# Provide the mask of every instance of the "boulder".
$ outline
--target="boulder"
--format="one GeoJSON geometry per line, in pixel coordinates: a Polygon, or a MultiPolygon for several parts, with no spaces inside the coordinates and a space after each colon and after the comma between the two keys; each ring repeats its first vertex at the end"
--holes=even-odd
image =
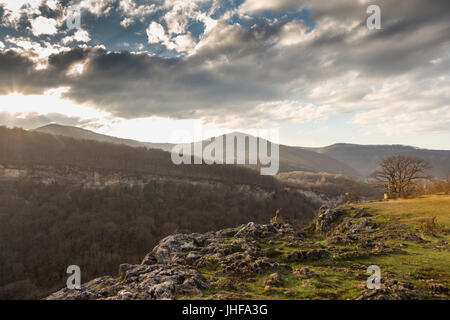
{"type": "Polygon", "coordinates": [[[317,218],[316,225],[316,231],[322,233],[326,233],[330,231],[335,223],[338,219],[340,217],[345,213],[343,210],[337,209],[327,209],[324,211],[318,211],[320,212],[317,218]]]}

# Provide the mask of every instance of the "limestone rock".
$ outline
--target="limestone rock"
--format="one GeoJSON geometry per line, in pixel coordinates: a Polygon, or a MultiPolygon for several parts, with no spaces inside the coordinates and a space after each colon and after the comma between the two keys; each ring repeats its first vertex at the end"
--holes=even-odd
{"type": "Polygon", "coordinates": [[[330,231],[333,225],[339,217],[343,215],[344,211],[343,210],[335,209],[326,209],[325,211],[321,211],[318,216],[317,218],[316,227],[316,231],[320,232],[321,233],[326,233],[330,231]]]}

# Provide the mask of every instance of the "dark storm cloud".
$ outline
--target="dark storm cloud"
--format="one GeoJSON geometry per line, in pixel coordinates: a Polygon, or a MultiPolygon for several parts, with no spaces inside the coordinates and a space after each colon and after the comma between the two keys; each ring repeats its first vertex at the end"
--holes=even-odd
{"type": "Polygon", "coordinates": [[[45,69],[36,69],[36,65],[31,56],[26,54],[19,53],[12,50],[0,51],[0,94],[4,95],[12,92],[16,92],[26,94],[39,94],[51,88],[59,87],[70,84],[70,79],[66,74],[71,66],[75,63],[80,61],[85,58],[87,53],[84,49],[73,49],[73,50],[50,56],[48,60],[49,66],[45,69]]]}
{"type": "Polygon", "coordinates": [[[236,101],[242,103],[246,101],[258,101],[273,97],[270,87],[234,81],[229,81],[218,73],[200,69],[200,65],[192,63],[188,60],[177,58],[168,59],[146,54],[114,53],[109,53],[98,51],[89,58],[82,76],[74,82],[68,96],[79,102],[92,102],[108,111],[111,111],[123,117],[134,117],[153,114],[183,118],[195,115],[197,111],[213,108],[222,107],[236,101]]]}
{"type": "Polygon", "coordinates": [[[76,48],[69,51],[64,51],[59,54],[51,55],[48,60],[48,62],[52,70],[52,71],[62,73],[67,71],[73,64],[78,63],[85,61],[88,56],[90,50],[82,48],[76,48]]]}
{"type": "Polygon", "coordinates": [[[28,58],[13,51],[5,51],[0,53],[0,94],[4,95],[11,92],[38,93],[42,91],[42,89],[51,87],[57,83],[49,83],[41,82],[39,74],[34,71],[34,63],[28,58]]]}

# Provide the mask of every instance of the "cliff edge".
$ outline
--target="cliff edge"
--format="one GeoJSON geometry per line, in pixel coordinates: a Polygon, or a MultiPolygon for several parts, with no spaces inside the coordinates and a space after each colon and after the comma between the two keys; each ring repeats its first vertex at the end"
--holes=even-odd
{"type": "Polygon", "coordinates": [[[234,228],[201,234],[176,234],[165,238],[147,255],[139,265],[121,264],[118,277],[107,276],[95,279],[83,285],[80,290],[63,289],[51,295],[46,299],[103,299],[107,300],[124,299],[448,299],[450,279],[449,226],[449,197],[442,197],[437,200],[429,197],[429,201],[443,201],[443,211],[433,221],[428,220],[426,208],[418,209],[418,204],[407,200],[363,203],[359,205],[320,210],[315,220],[305,230],[297,230],[289,224],[276,223],[263,225],[251,223],[234,228]],[[377,265],[381,272],[381,286],[377,289],[367,289],[367,267],[377,265]],[[404,205],[395,211],[392,206],[404,205]],[[402,209],[409,213],[402,215],[402,209]]]}

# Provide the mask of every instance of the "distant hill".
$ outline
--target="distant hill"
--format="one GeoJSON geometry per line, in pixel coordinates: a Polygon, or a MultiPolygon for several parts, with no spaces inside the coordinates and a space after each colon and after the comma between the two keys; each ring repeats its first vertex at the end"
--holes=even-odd
{"type": "Polygon", "coordinates": [[[430,174],[440,178],[446,178],[450,171],[450,150],[434,150],[422,149],[409,146],[397,145],[361,145],[340,143],[320,148],[307,148],[307,149],[335,159],[347,164],[366,177],[377,168],[381,160],[392,155],[401,154],[421,158],[429,162],[432,167],[430,174]]]}
{"type": "Polygon", "coordinates": [[[65,266],[73,261],[83,268],[83,279],[90,279],[105,273],[113,274],[121,261],[139,262],[149,249],[164,237],[173,233],[195,233],[231,227],[252,221],[267,223],[277,210],[282,210],[284,218],[301,225],[310,221],[321,204],[309,198],[294,188],[286,188],[273,176],[262,176],[256,171],[241,166],[223,165],[176,165],[172,163],[170,153],[162,150],[82,139],[0,126],[0,299],[38,299],[58,289],[65,280],[65,266]]]}
{"type": "MultiPolygon", "coordinates": [[[[351,177],[360,177],[359,173],[351,167],[340,161],[319,153],[298,147],[293,147],[280,144],[279,147],[279,172],[305,171],[310,172],[324,172],[345,175],[351,177]]],[[[216,137],[201,141],[204,148],[216,139],[221,138],[223,139],[223,149],[225,154],[229,154],[226,145],[226,140],[235,138],[235,150],[238,143],[238,139],[245,140],[246,147],[245,150],[245,157],[247,165],[248,163],[248,159],[253,156],[258,159],[257,155],[250,154],[249,147],[250,143],[258,145],[261,140],[268,145],[268,150],[270,150],[272,142],[268,141],[264,139],[247,134],[238,132],[234,132],[229,134],[216,137]]],[[[225,155],[216,155],[222,158],[225,163],[225,155]]],[[[261,165],[248,165],[251,167],[261,167],[261,165]]],[[[193,142],[191,145],[191,152],[194,152],[193,142]]],[[[236,153],[234,153],[234,159],[236,159],[236,153]]]]}
{"type": "Polygon", "coordinates": [[[90,139],[75,138],[35,131],[27,131],[20,129],[10,129],[0,126],[0,164],[27,168],[39,166],[49,166],[57,168],[74,167],[95,171],[122,172],[130,174],[149,175],[195,180],[199,179],[212,181],[263,186],[274,188],[277,184],[275,178],[268,176],[261,176],[257,171],[242,167],[227,165],[204,166],[188,165],[176,165],[172,163],[170,153],[162,150],[139,147],[133,147],[123,144],[101,142],[90,139]]]}
{"type": "MultiPolygon", "coordinates": [[[[358,172],[346,164],[322,154],[302,148],[280,145],[280,172],[300,171],[319,172],[326,172],[336,174],[341,174],[352,177],[359,177],[358,172]]],[[[159,149],[167,151],[171,151],[174,145],[169,143],[156,143],[142,142],[128,139],[124,139],[96,133],[91,131],[75,127],[54,124],[50,124],[33,130],[40,132],[69,137],[76,139],[82,139],[113,143],[118,144],[122,144],[134,147],[144,147],[154,149],[159,149]]],[[[245,136],[249,139],[258,139],[253,136],[236,132],[222,137],[230,137],[230,135],[245,136]]],[[[210,141],[206,140],[202,142],[205,147],[210,141]]],[[[248,147],[246,157],[248,158],[248,147]]]]}
{"type": "MultiPolygon", "coordinates": [[[[279,145],[280,159],[280,165],[279,172],[305,171],[318,173],[323,172],[334,174],[340,174],[355,178],[366,178],[376,169],[383,158],[396,154],[402,154],[422,158],[429,162],[433,166],[429,174],[441,178],[446,178],[450,171],[450,150],[432,150],[400,145],[361,145],[340,143],[324,147],[316,148],[308,148],[279,145]]],[[[91,140],[125,145],[133,147],[145,147],[151,149],[158,149],[170,152],[175,145],[168,143],[152,143],[114,137],[75,127],[55,124],[50,124],[33,130],[34,131],[80,139],[91,140]]],[[[239,137],[247,137],[246,160],[249,156],[248,144],[250,139],[254,140],[259,138],[239,132],[223,135],[224,140],[232,135],[239,137]]],[[[204,147],[210,143],[214,138],[202,141],[204,147]]]]}
{"type": "Polygon", "coordinates": [[[77,139],[93,140],[101,142],[105,142],[119,144],[127,145],[133,147],[143,147],[155,149],[159,149],[167,151],[170,151],[173,146],[172,144],[164,143],[154,143],[144,142],[128,139],[124,139],[106,135],[93,132],[93,131],[71,126],[65,126],[57,124],[50,124],[45,126],[37,128],[31,131],[34,131],[56,135],[60,135],[77,139]]]}
{"type": "Polygon", "coordinates": [[[341,174],[355,178],[360,176],[359,172],[344,162],[324,154],[314,152],[297,147],[293,147],[282,145],[280,145],[280,172],[300,171],[321,172],[325,172],[335,174],[341,174]]]}

